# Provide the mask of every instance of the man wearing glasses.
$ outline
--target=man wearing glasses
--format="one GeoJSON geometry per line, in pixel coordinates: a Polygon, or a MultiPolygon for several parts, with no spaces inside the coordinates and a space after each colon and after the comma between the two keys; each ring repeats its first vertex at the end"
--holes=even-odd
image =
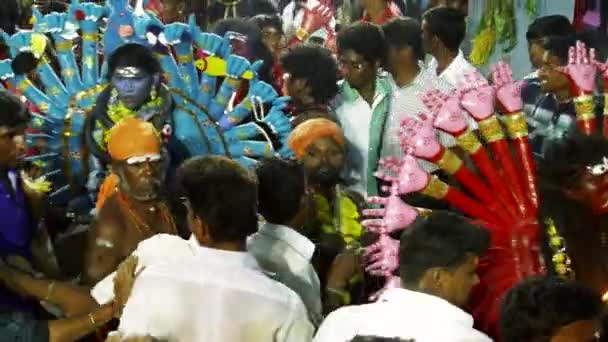
{"type": "Polygon", "coordinates": [[[360,193],[372,196],[378,193],[376,178],[372,175],[376,168],[385,135],[385,126],[389,108],[390,98],[390,86],[385,75],[379,70],[385,54],[385,43],[382,31],[377,25],[364,22],[360,22],[344,29],[338,36],[338,56],[340,71],[344,79],[339,86],[340,90],[336,99],[335,108],[337,119],[343,130],[347,141],[345,178],[351,189],[360,193]]]}

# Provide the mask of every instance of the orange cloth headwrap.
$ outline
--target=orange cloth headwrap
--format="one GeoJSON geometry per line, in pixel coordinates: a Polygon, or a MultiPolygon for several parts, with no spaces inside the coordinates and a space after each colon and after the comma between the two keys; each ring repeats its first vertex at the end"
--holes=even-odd
{"type": "Polygon", "coordinates": [[[133,157],[138,157],[155,154],[160,156],[161,150],[161,142],[159,134],[151,123],[135,118],[125,118],[112,127],[109,132],[107,145],[109,154],[113,160],[123,161],[133,157]]]}
{"type": "Polygon", "coordinates": [[[341,146],[344,146],[345,140],[343,133],[336,123],[327,119],[321,118],[317,118],[313,119],[307,120],[296,126],[289,137],[288,142],[289,145],[299,159],[303,155],[310,144],[321,138],[328,137],[332,139],[341,146]]]}

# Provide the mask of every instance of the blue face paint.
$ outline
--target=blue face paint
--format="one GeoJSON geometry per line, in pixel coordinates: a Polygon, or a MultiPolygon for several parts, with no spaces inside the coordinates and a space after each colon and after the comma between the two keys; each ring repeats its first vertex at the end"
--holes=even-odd
{"type": "Polygon", "coordinates": [[[154,84],[154,77],[151,75],[137,68],[129,67],[117,69],[114,73],[111,80],[113,87],[117,90],[119,99],[128,108],[132,110],[136,110],[146,102],[150,95],[152,87],[154,84]]]}

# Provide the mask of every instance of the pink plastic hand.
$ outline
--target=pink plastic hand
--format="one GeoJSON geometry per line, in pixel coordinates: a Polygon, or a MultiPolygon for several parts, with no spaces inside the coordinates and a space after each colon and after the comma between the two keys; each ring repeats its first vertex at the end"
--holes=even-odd
{"type": "Polygon", "coordinates": [[[421,100],[435,116],[434,126],[442,130],[452,134],[456,134],[465,130],[467,126],[463,113],[463,109],[460,104],[460,93],[456,92],[450,95],[445,94],[436,89],[433,89],[428,91],[421,96],[421,100]]]}
{"type": "Polygon", "coordinates": [[[479,72],[476,71],[472,73],[465,75],[464,79],[465,81],[460,86],[465,89],[461,102],[462,106],[478,121],[484,120],[494,113],[494,102],[495,96],[494,89],[489,85],[487,81],[479,72]]]}
{"type": "Polygon", "coordinates": [[[525,83],[523,80],[515,81],[513,80],[511,67],[506,63],[502,61],[490,67],[494,83],[494,87],[496,91],[496,97],[500,105],[505,113],[512,113],[521,111],[523,107],[523,101],[521,95],[522,88],[525,83]]]}
{"type": "Polygon", "coordinates": [[[365,270],[372,275],[383,276],[390,276],[399,266],[399,241],[392,238],[385,234],[381,234],[377,242],[364,249],[364,254],[363,254],[366,265],[365,270]]]}
{"type": "Polygon", "coordinates": [[[595,49],[587,49],[584,43],[580,41],[577,41],[576,46],[569,49],[569,61],[567,66],[561,68],[561,71],[567,75],[570,81],[570,87],[573,96],[577,96],[591,94],[595,89],[596,84],[595,80],[597,72],[597,63],[595,49]]]}
{"type": "Polygon", "coordinates": [[[368,203],[384,205],[385,208],[381,209],[369,209],[363,210],[363,215],[369,217],[383,217],[363,220],[361,224],[369,230],[373,232],[383,234],[404,229],[414,221],[418,214],[416,209],[403,202],[397,194],[391,194],[388,198],[380,197],[368,197],[368,203]]]}
{"type": "Polygon", "coordinates": [[[395,276],[390,276],[392,277],[388,277],[385,286],[380,290],[376,292],[369,297],[370,301],[376,301],[388,290],[395,288],[401,288],[401,280],[399,277],[395,276]]]}
{"type": "Polygon", "coordinates": [[[303,19],[300,28],[310,34],[315,32],[322,27],[327,26],[333,17],[333,11],[329,7],[322,4],[319,4],[312,8],[306,7],[303,19]]]}
{"type": "MultiPolygon", "coordinates": [[[[380,160],[379,164],[383,170],[376,172],[375,176],[395,186],[396,186],[396,193],[400,195],[416,192],[423,190],[428,183],[430,176],[420,166],[416,158],[410,155],[406,155],[401,159],[390,157],[380,160]],[[398,176],[390,176],[385,172],[389,172],[398,176]]],[[[383,189],[387,191],[389,189],[383,189]]]]}
{"type": "Polygon", "coordinates": [[[437,139],[435,130],[433,126],[434,117],[424,114],[418,114],[418,118],[407,117],[402,120],[401,124],[400,135],[401,146],[407,155],[411,153],[420,158],[431,158],[437,155],[441,150],[441,146],[437,139]]]}

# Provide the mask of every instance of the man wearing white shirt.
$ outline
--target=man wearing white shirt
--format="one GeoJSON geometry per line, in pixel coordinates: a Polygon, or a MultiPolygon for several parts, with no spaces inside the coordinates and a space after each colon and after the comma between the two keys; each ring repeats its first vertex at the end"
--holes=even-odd
{"type": "MultiPolygon", "coordinates": [[[[427,113],[428,109],[422,102],[421,95],[427,91],[434,89],[442,90],[447,92],[451,86],[438,78],[434,71],[424,67],[420,62],[424,57],[421,35],[420,22],[410,18],[398,18],[387,23],[382,26],[387,46],[387,69],[392,76],[389,80],[392,90],[389,115],[387,122],[388,137],[383,143],[380,157],[403,157],[403,151],[400,145],[399,131],[401,122],[405,117],[414,117],[421,113],[427,113]]],[[[448,148],[455,145],[455,140],[451,135],[438,131],[438,137],[443,146],[448,148]]],[[[437,165],[419,158],[420,165],[429,173],[438,170],[437,165]]]]}
{"type": "Polygon", "coordinates": [[[319,278],[310,261],[315,250],[315,244],[301,233],[305,223],[308,210],[306,197],[304,168],[299,162],[271,158],[261,161],[256,170],[258,185],[259,211],[266,221],[259,228],[258,232],[252,236],[248,242],[247,248],[249,253],[253,254],[260,265],[263,269],[274,274],[276,279],[296,292],[301,298],[307,308],[311,321],[318,327],[322,319],[322,309],[319,278]]]}
{"type": "Polygon", "coordinates": [[[476,70],[466,59],[460,47],[465,37],[466,31],[466,16],[460,11],[456,9],[445,7],[435,7],[424,13],[422,21],[422,36],[425,52],[433,56],[428,64],[428,68],[435,71],[438,76],[443,80],[457,88],[464,79],[464,75],[475,71],[476,70]]]}
{"type": "Polygon", "coordinates": [[[315,337],[314,342],[346,342],[358,335],[365,336],[397,337],[418,342],[490,342],[490,338],[473,328],[473,318],[459,307],[466,304],[471,288],[479,282],[476,272],[479,258],[488,248],[490,241],[489,231],[473,225],[464,218],[453,213],[437,211],[427,217],[420,217],[402,234],[400,248],[400,276],[403,288],[396,288],[385,291],[376,303],[342,308],[330,314],[324,321],[315,337]]]}
{"type": "Polygon", "coordinates": [[[246,238],[257,230],[257,188],[255,180],[249,172],[230,159],[216,156],[209,156],[186,161],[180,168],[180,182],[186,194],[184,203],[188,208],[188,221],[194,238],[182,243],[187,252],[182,257],[162,263],[155,263],[145,268],[135,283],[131,296],[124,309],[118,332],[123,336],[149,336],[174,342],[185,342],[288,341],[309,341],[314,329],[308,319],[306,309],[298,295],[287,287],[271,279],[265,274],[252,255],[245,251],[246,238]]]}
{"type": "Polygon", "coordinates": [[[337,38],[339,67],[345,79],[339,84],[339,91],[334,104],[337,120],[343,131],[346,138],[346,164],[344,177],[349,189],[364,195],[375,196],[378,192],[378,186],[374,173],[377,167],[383,140],[386,136],[386,126],[390,100],[390,86],[387,81],[387,76],[379,71],[380,67],[385,55],[385,43],[381,28],[377,25],[364,22],[360,22],[345,28],[339,33],[337,38]]]}

